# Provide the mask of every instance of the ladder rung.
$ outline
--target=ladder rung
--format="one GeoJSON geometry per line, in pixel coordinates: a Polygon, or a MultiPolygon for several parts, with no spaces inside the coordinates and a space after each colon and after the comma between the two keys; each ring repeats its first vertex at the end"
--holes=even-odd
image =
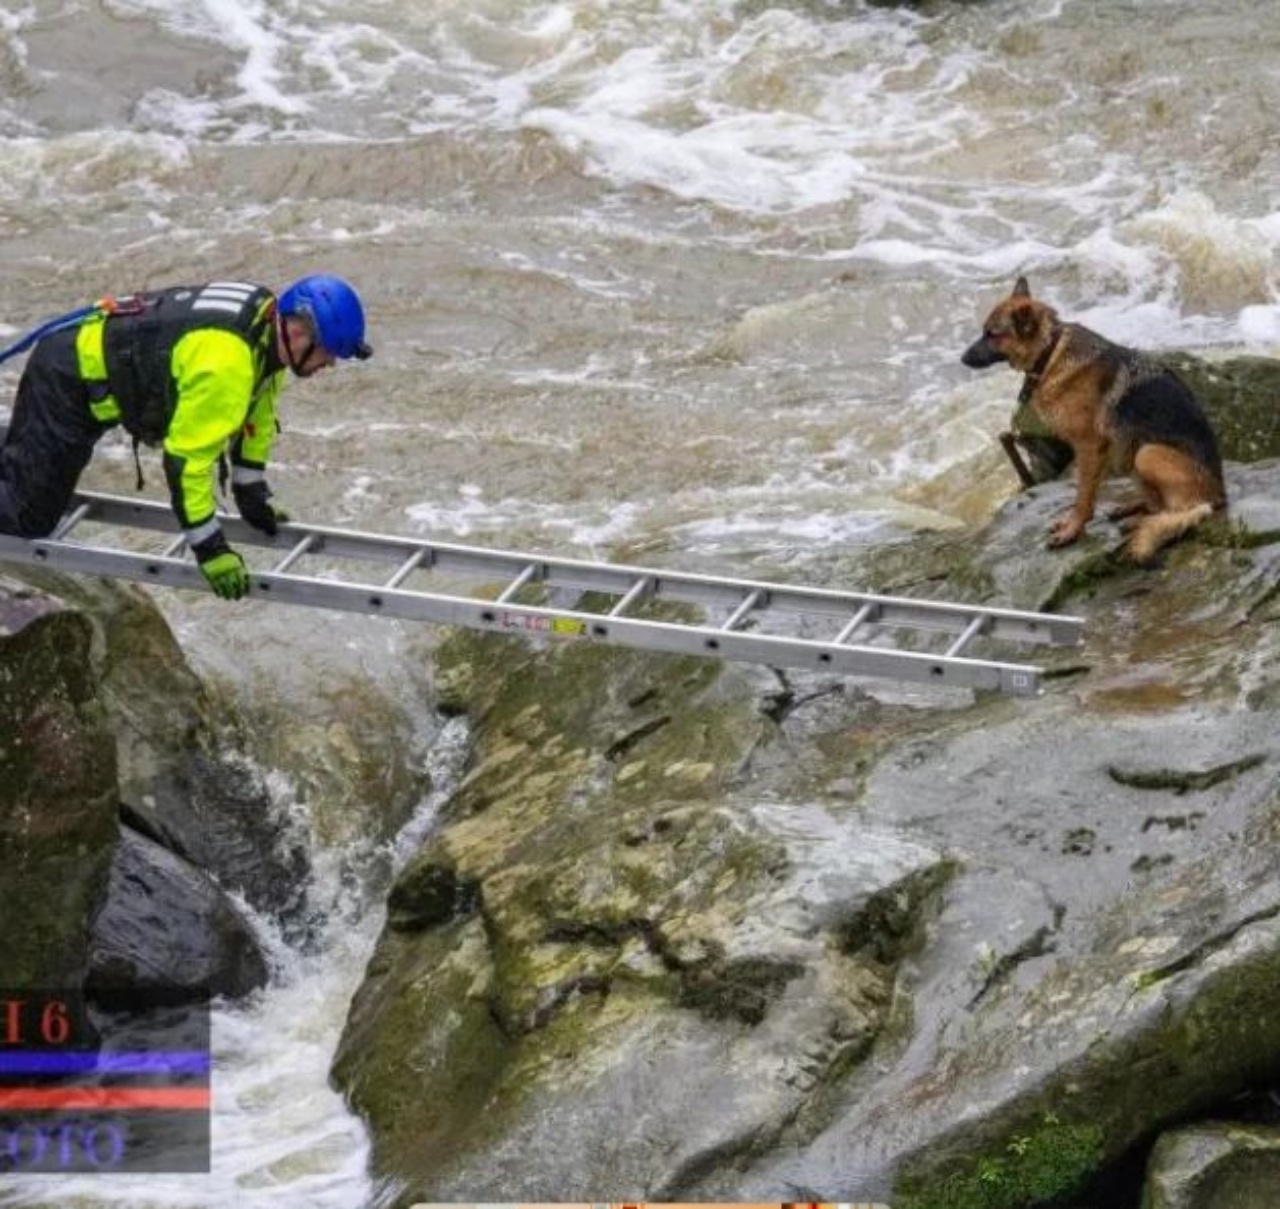
{"type": "Polygon", "coordinates": [[[973,618],[960,635],[947,649],[945,653],[946,658],[957,656],[970,641],[985,629],[988,619],[985,615],[978,615],[973,618]]]}
{"type": "Polygon", "coordinates": [[[50,536],[50,540],[63,540],[91,511],[91,503],[82,503],[66,516],[55,529],[50,536]]]}
{"type": "Polygon", "coordinates": [[[179,534],[176,538],[166,544],[161,553],[161,557],[174,557],[187,545],[186,534],[179,534]]]}
{"type": "Polygon", "coordinates": [[[385,583],[384,587],[388,589],[396,589],[414,571],[428,559],[431,552],[428,547],[422,547],[413,552],[409,557],[385,583]]]}
{"type": "Polygon", "coordinates": [[[864,602],[845,626],[841,630],[833,640],[834,645],[842,645],[848,642],[853,635],[871,616],[876,609],[876,605],[872,602],[864,602]]]}
{"type": "Polygon", "coordinates": [[[652,577],[644,576],[635,581],[609,612],[608,616],[613,617],[621,616],[627,609],[650,593],[654,582],[652,577]]]}
{"type": "Polygon", "coordinates": [[[749,613],[763,603],[762,594],[760,590],[754,590],[747,595],[720,627],[724,631],[730,631],[736,629],[749,613]]]}
{"type": "Polygon", "coordinates": [[[537,564],[530,563],[520,573],[508,586],[497,599],[497,603],[507,603],[524,587],[534,579],[538,571],[537,564]]]}
{"type": "Polygon", "coordinates": [[[271,569],[271,574],[283,574],[301,558],[310,551],[315,540],[314,534],[307,534],[294,546],[276,566],[271,569]]]}

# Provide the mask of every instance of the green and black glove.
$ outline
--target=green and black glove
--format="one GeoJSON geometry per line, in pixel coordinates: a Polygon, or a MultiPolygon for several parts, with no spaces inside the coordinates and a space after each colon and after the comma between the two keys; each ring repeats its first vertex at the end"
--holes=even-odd
{"type": "Polygon", "coordinates": [[[232,492],[239,514],[249,525],[273,537],[277,534],[279,524],[288,522],[289,516],[287,512],[271,504],[272,492],[264,480],[232,485],[232,492]]]}
{"type": "Polygon", "coordinates": [[[216,595],[223,599],[238,600],[247,595],[250,589],[250,576],[243,558],[229,546],[224,535],[220,531],[192,548],[202,573],[216,595]]]}

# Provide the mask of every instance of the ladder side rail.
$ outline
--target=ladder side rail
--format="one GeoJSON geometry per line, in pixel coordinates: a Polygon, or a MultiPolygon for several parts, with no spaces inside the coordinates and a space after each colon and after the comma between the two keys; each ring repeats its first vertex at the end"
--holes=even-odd
{"type": "Polygon", "coordinates": [[[175,586],[208,587],[196,563],[166,554],[146,554],[74,543],[57,542],[47,538],[30,540],[0,534],[0,560],[30,565],[52,567],[72,572],[127,579],[143,582],[160,582],[175,586]]]}
{"type": "MultiPolygon", "coordinates": [[[[1000,639],[1056,645],[1080,645],[1084,618],[1029,611],[796,586],[743,579],[723,579],[683,572],[555,558],[538,559],[548,587],[563,587],[621,595],[641,575],[653,578],[652,596],[681,602],[733,608],[744,595],[756,589],[769,595],[770,610],[848,617],[849,611],[869,601],[881,606],[881,624],[961,634],[974,616],[989,617],[988,635],[1000,639]]],[[[512,576],[531,561],[529,554],[293,523],[281,527],[281,534],[296,541],[306,531],[322,539],[316,548],[331,556],[366,560],[405,559],[416,549],[428,548],[440,570],[486,577],[509,570],[512,576]]],[[[93,503],[95,520],[147,528],[171,529],[174,522],[167,504],[80,492],[74,501],[93,503]]],[[[253,529],[236,517],[219,517],[233,539],[247,544],[273,546],[281,543],[253,529]]]]}
{"type": "Polygon", "coordinates": [[[177,524],[171,508],[167,505],[154,500],[133,498],[99,493],[77,492],[73,495],[70,507],[75,508],[86,503],[91,506],[94,520],[102,523],[154,530],[176,531],[177,524]]]}
{"type": "MultiPolygon", "coordinates": [[[[949,686],[991,690],[1027,696],[1038,694],[1040,669],[1029,665],[967,659],[852,645],[836,648],[827,643],[626,618],[607,618],[597,614],[549,610],[538,606],[504,605],[462,597],[393,592],[380,594],[377,611],[383,615],[456,625],[515,636],[597,641],[674,654],[713,656],[731,660],[808,669],[838,674],[883,677],[949,686]]],[[[322,581],[317,587],[321,599],[306,602],[338,608],[351,607],[350,600],[361,589],[322,581]]],[[[296,592],[310,597],[309,584],[283,580],[269,584],[272,599],[288,601],[296,592]]]]}
{"type": "MultiPolygon", "coordinates": [[[[414,554],[421,553],[423,568],[446,575],[453,574],[470,579],[509,582],[530,565],[530,555],[511,552],[492,552],[406,538],[391,539],[317,527],[301,527],[292,522],[280,529],[281,534],[292,535],[300,530],[312,533],[318,539],[313,553],[335,559],[368,562],[393,562],[400,566],[414,554]]],[[[244,539],[245,544],[268,544],[251,534],[244,539]]]]}
{"type": "MultiPolygon", "coordinates": [[[[311,536],[313,553],[369,561],[396,561],[401,563],[420,550],[424,559],[430,559],[436,547],[435,542],[407,537],[365,533],[292,521],[280,525],[276,536],[270,536],[254,528],[234,514],[219,512],[216,517],[230,540],[241,545],[288,550],[304,537],[311,536]]],[[[91,520],[104,524],[136,529],[174,533],[176,523],[169,506],[152,500],[134,500],[124,497],[78,493],[74,501],[88,501],[94,506],[91,520]]],[[[528,554],[499,555],[495,562],[525,565],[530,561],[528,554]]],[[[486,553],[476,548],[476,556],[486,553]]]]}
{"type": "MultiPolygon", "coordinates": [[[[960,658],[851,645],[840,646],[807,640],[566,611],[402,590],[293,575],[253,574],[253,593],[263,600],[462,626],[517,636],[588,639],[677,654],[709,655],[733,660],[810,669],[839,674],[884,677],[1026,695],[1038,693],[1040,671],[1035,666],[960,658]]],[[[0,536],[0,557],[83,572],[208,591],[197,564],[110,549],[0,536]]]]}
{"type": "MultiPolygon", "coordinates": [[[[776,605],[802,612],[827,607],[838,611],[868,600],[891,602],[898,598],[824,589],[809,589],[745,579],[712,577],[693,573],[562,558],[539,558],[548,586],[562,586],[582,590],[610,591],[625,579],[624,589],[646,574],[653,580],[653,593],[684,602],[732,606],[752,590],[768,593],[776,605]]],[[[327,526],[290,522],[280,527],[280,535],[296,539],[308,531],[323,539],[323,553],[334,557],[371,560],[404,558],[416,548],[430,547],[443,570],[491,575],[496,568],[514,568],[513,574],[532,560],[528,553],[364,532],[327,526]]],[[[173,529],[174,522],[169,505],[158,501],[92,493],[77,493],[75,502],[90,501],[94,506],[95,519],[114,524],[151,529],[173,529]]],[[[220,522],[240,543],[270,547],[284,544],[229,514],[219,513],[220,522]]],[[[902,598],[905,604],[918,603],[902,598]]]]}
{"type": "MultiPolygon", "coordinates": [[[[280,525],[277,537],[266,535],[230,513],[218,512],[218,520],[232,541],[259,547],[283,547],[307,534],[315,536],[315,551],[331,557],[370,561],[403,561],[420,549],[430,556],[432,564],[442,570],[488,576],[510,569],[512,577],[533,561],[549,573],[558,569],[564,577],[556,584],[580,589],[624,591],[640,574],[633,568],[567,559],[545,559],[522,552],[477,547],[406,536],[395,536],[293,521],[280,525]]],[[[176,522],[168,505],[156,501],[78,492],[73,503],[89,502],[93,507],[93,519],[106,524],[150,530],[173,531],[176,522]]]]}
{"type": "MultiPolygon", "coordinates": [[[[400,564],[420,550],[431,570],[480,580],[499,579],[508,582],[530,564],[531,556],[526,553],[386,535],[290,522],[280,526],[276,537],[270,537],[233,515],[219,513],[218,518],[231,543],[255,547],[280,548],[309,534],[315,538],[312,553],[328,557],[364,561],[393,561],[400,564]]],[[[540,581],[547,587],[624,596],[639,577],[650,578],[649,595],[712,607],[732,607],[743,595],[739,580],[720,581],[709,577],[678,575],[672,579],[667,573],[622,565],[539,558],[540,581]]],[[[153,501],[84,494],[75,498],[92,500],[95,520],[118,526],[165,532],[173,531],[174,521],[169,506],[153,501]]]]}
{"type": "Polygon", "coordinates": [[[1032,696],[1039,692],[1040,669],[1031,665],[968,659],[851,645],[835,647],[828,643],[628,618],[610,618],[602,615],[417,592],[386,591],[376,586],[308,580],[302,577],[255,576],[255,588],[273,600],[456,625],[514,636],[597,641],[674,654],[701,655],[746,662],[809,669],[838,674],[882,677],[1032,696]]]}

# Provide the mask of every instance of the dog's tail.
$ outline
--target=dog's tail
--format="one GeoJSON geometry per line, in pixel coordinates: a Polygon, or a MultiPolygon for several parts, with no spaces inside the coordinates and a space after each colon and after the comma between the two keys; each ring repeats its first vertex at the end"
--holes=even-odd
{"type": "Polygon", "coordinates": [[[1203,502],[1181,510],[1157,512],[1144,518],[1136,527],[1129,541],[1128,553],[1137,564],[1149,563],[1161,548],[1181,537],[1212,515],[1215,510],[1213,503],[1203,502]]]}

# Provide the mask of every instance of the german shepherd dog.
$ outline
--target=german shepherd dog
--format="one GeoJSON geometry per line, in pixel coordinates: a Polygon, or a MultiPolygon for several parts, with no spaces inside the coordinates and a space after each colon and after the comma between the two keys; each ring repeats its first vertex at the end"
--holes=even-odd
{"type": "Polygon", "coordinates": [[[1032,297],[1025,277],[1019,277],[1010,296],[993,307],[983,326],[982,336],[963,353],[962,363],[977,370],[1003,361],[1025,375],[1020,403],[1030,402],[1056,436],[1071,446],[1075,459],[1077,492],[1073,507],[1051,527],[1048,544],[1053,549],[1076,541],[1094,514],[1098,489],[1110,465],[1133,474],[1141,494],[1109,513],[1109,519],[1129,518],[1128,555],[1138,564],[1148,564],[1160,549],[1227,505],[1221,460],[1215,435],[1198,400],[1176,375],[1135,350],[1123,347],[1080,325],[1061,321],[1053,308],[1032,297]]]}

